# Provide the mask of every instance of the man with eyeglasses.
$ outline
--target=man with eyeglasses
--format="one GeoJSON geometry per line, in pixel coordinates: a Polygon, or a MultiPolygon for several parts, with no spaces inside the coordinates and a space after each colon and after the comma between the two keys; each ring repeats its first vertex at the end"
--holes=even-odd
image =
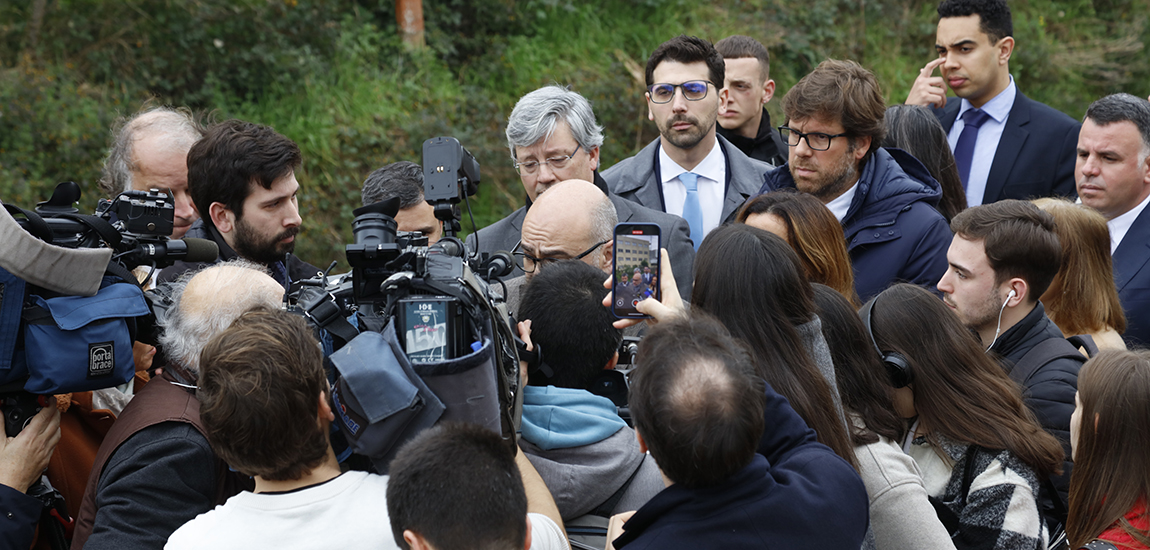
{"type": "MultiPolygon", "coordinates": [[[[598,173],[600,147],[604,140],[601,126],[597,124],[590,103],[578,93],[556,85],[549,85],[526,94],[518,102],[508,118],[506,133],[511,156],[526,193],[526,205],[503,219],[466,238],[469,248],[478,252],[511,251],[520,240],[526,214],[540,196],[557,183],[568,180],[582,180],[591,183],[613,203],[619,223],[651,223],[660,226],[663,247],[667,249],[681,296],[688,300],[692,283],[692,270],[695,251],[687,223],[683,218],[631,202],[609,192],[607,184],[598,173]]],[[[519,265],[504,281],[524,275],[519,265]]],[[[577,211],[573,212],[588,217],[591,211],[577,211]]],[[[569,250],[569,260],[580,250],[569,250]]],[[[605,240],[612,238],[609,229],[605,240]]]]}
{"type": "Polygon", "coordinates": [[[935,208],[941,196],[941,187],[920,162],[902,150],[879,148],[884,132],[885,98],[874,75],[853,61],[826,60],[797,83],[782,100],[786,124],[779,128],[789,148],[788,164],[769,173],[760,193],[791,187],[820,199],[842,224],[855,276],[855,289],[863,302],[895,282],[909,282],[931,289],[947,268],[946,253],[952,237],[948,224],[935,208]]]}
{"type": "Polygon", "coordinates": [[[750,158],[715,132],[719,106],[727,94],[723,86],[725,71],[724,59],[710,43],[699,38],[680,35],[664,43],[653,52],[646,66],[647,102],[650,120],[654,121],[661,135],[635,156],[623,160],[602,174],[613,193],[648,207],[681,216],[687,220],[696,249],[709,231],[733,218],[738,207],[762,185],[765,173],[772,168],[770,164],[750,158]]]}

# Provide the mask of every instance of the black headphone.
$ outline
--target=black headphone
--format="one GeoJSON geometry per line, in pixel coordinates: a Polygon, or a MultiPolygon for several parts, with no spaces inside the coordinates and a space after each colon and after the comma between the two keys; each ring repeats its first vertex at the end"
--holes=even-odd
{"type": "Polygon", "coordinates": [[[859,313],[871,342],[874,347],[879,354],[885,366],[892,384],[894,388],[903,388],[913,382],[913,373],[909,361],[903,356],[896,352],[884,353],[878,346],[874,336],[871,324],[874,306],[878,298],[876,294],[863,308],[859,313]]]}

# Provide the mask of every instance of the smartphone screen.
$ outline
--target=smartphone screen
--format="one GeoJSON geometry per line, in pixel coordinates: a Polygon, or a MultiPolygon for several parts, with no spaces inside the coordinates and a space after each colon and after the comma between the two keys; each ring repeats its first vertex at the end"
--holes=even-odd
{"type": "Polygon", "coordinates": [[[647,297],[653,297],[657,300],[661,299],[659,283],[660,277],[660,251],[661,247],[659,226],[654,224],[630,223],[621,223],[614,228],[613,261],[613,281],[612,310],[615,316],[621,318],[644,318],[648,317],[636,309],[635,305],[647,297]]]}

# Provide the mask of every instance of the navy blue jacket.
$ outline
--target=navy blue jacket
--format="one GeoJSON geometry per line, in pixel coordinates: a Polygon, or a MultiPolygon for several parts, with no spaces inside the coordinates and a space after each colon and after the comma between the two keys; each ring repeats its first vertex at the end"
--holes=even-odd
{"type": "Polygon", "coordinates": [[[860,478],[853,468],[824,445],[817,442],[815,434],[795,412],[786,400],[768,387],[765,414],[767,425],[759,449],[751,463],[718,486],[702,489],[689,489],[677,484],[671,485],[655,496],[625,523],[623,534],[614,541],[615,548],[697,549],[702,548],[818,548],[824,550],[859,550],[869,523],[867,493],[860,478]]]}
{"type": "Polygon", "coordinates": [[[1112,257],[1114,276],[1121,304],[1127,319],[1127,327],[1123,337],[1128,347],[1150,347],[1150,208],[1146,208],[1139,214],[1115,251],[1112,257]]]}
{"type": "MultiPolygon", "coordinates": [[[[908,282],[933,290],[947,268],[946,253],[953,237],[945,218],[935,209],[941,196],[941,187],[919,161],[901,149],[878,148],[863,168],[854,198],[842,222],[854,273],[856,292],[864,302],[896,282],[908,282]]],[[[766,174],[766,182],[759,193],[796,187],[787,164],[766,174]]]]}
{"type": "Polygon", "coordinates": [[[26,549],[31,547],[36,525],[43,507],[40,501],[6,485],[0,484],[0,549],[26,549]]]}

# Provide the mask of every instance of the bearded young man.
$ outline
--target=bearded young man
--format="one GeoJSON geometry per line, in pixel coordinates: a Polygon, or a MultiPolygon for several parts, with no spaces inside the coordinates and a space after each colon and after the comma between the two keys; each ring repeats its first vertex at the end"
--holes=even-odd
{"type": "MultiPolygon", "coordinates": [[[[238,257],[266,266],[271,274],[286,290],[291,282],[315,276],[321,270],[291,255],[302,222],[296,195],[300,187],[294,174],[302,161],[300,150],[294,142],[267,126],[232,119],[213,125],[188,153],[188,189],[201,218],[192,225],[185,236],[212,240],[219,246],[219,255],[213,264],[238,257]]],[[[161,272],[160,282],[175,280],[182,273],[202,267],[204,263],[177,262],[161,272]]]]}
{"type": "Polygon", "coordinates": [[[785,96],[783,106],[786,122],[782,130],[789,149],[788,164],[769,173],[760,193],[791,187],[820,199],[842,224],[855,276],[855,289],[862,300],[867,300],[895,282],[909,282],[931,289],[947,268],[946,254],[952,235],[945,218],[935,209],[942,194],[939,185],[920,162],[901,150],[879,148],[884,132],[885,99],[874,75],[853,61],[826,60],[801,80],[785,96]]]}

